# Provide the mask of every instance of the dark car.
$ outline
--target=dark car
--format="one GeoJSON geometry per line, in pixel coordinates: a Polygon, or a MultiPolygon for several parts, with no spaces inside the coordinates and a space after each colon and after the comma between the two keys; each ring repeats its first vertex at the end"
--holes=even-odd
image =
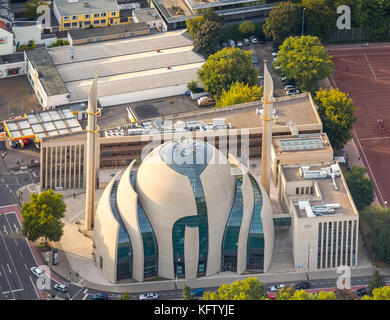
{"type": "Polygon", "coordinates": [[[108,295],[104,293],[96,293],[98,294],[94,294],[92,299],[95,300],[108,300],[108,295]]]}
{"type": "Polygon", "coordinates": [[[361,288],[357,290],[356,289],[356,293],[359,297],[363,297],[364,295],[368,295],[368,287],[365,287],[361,288]]]}
{"type": "Polygon", "coordinates": [[[309,289],[311,288],[311,284],[308,282],[303,282],[295,284],[295,289],[298,290],[302,290],[309,289]]]}

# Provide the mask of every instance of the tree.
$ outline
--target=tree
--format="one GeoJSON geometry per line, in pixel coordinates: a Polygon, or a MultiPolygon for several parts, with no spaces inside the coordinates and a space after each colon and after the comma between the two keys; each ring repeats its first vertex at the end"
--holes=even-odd
{"type": "Polygon", "coordinates": [[[390,15],[390,0],[361,0],[361,20],[363,25],[369,28],[370,36],[373,40],[382,40],[387,38],[388,29],[388,25],[390,21],[389,17],[390,15]]]}
{"type": "Polygon", "coordinates": [[[327,134],[334,149],[339,151],[352,137],[351,131],[356,118],[352,115],[355,109],[352,104],[352,100],[344,93],[337,89],[321,89],[315,93],[315,102],[318,107],[318,112],[323,124],[323,129],[327,134]]]}
{"type": "Polygon", "coordinates": [[[285,77],[289,79],[295,79],[299,87],[303,90],[307,91],[314,90],[318,81],[331,76],[333,69],[333,63],[326,49],[322,45],[318,37],[308,36],[301,37],[290,37],[286,39],[280,47],[280,51],[277,60],[273,62],[274,66],[278,66],[285,77]]]}
{"type": "Polygon", "coordinates": [[[295,293],[295,289],[292,285],[288,287],[286,286],[278,290],[275,296],[276,300],[291,300],[295,293]]]}
{"type": "Polygon", "coordinates": [[[195,51],[199,52],[202,54],[207,56],[217,51],[218,49],[218,42],[219,38],[222,28],[222,24],[212,21],[205,20],[207,21],[201,25],[200,30],[196,34],[194,38],[194,47],[195,51]]]}
{"type": "Polygon", "coordinates": [[[316,294],[314,293],[309,293],[304,290],[296,290],[291,286],[289,287],[280,289],[276,295],[276,300],[336,300],[336,296],[334,292],[327,292],[321,291],[316,294]]]}
{"type": "Polygon", "coordinates": [[[365,176],[367,169],[364,167],[353,166],[346,176],[346,181],[357,209],[359,211],[371,205],[375,197],[373,184],[371,180],[365,176]]]}
{"type": "Polygon", "coordinates": [[[305,13],[305,27],[307,34],[318,37],[324,40],[328,39],[330,34],[336,27],[337,13],[330,0],[302,0],[302,6],[306,8],[305,13]]]}
{"type": "Polygon", "coordinates": [[[189,32],[193,39],[195,39],[197,34],[200,30],[202,25],[207,21],[205,17],[202,15],[200,16],[195,18],[191,18],[186,20],[186,25],[189,32]]]}
{"type": "Polygon", "coordinates": [[[185,285],[183,289],[183,300],[193,300],[195,299],[195,295],[193,294],[191,294],[191,288],[187,285],[185,285]]]}
{"type": "Polygon", "coordinates": [[[27,2],[25,2],[25,9],[26,7],[25,16],[30,20],[36,20],[38,17],[37,12],[37,8],[40,6],[45,4],[46,3],[41,0],[31,0],[27,2]]]}
{"type": "Polygon", "coordinates": [[[256,27],[254,23],[249,21],[245,21],[239,26],[239,30],[241,34],[241,35],[245,37],[245,36],[249,37],[251,35],[255,33],[256,27]]]}
{"type": "Polygon", "coordinates": [[[257,79],[257,73],[252,64],[251,51],[244,51],[237,48],[225,48],[212,55],[210,55],[197,73],[206,91],[210,93],[217,101],[225,89],[229,90],[231,85],[236,82],[241,82],[250,86],[255,86],[257,79]]]}
{"type": "Polygon", "coordinates": [[[296,35],[300,33],[301,20],[302,14],[302,9],[301,5],[288,1],[286,2],[281,2],[275,5],[272,9],[264,24],[263,29],[265,36],[270,39],[273,39],[276,45],[280,45],[284,40],[290,36],[296,35]]]}
{"type": "Polygon", "coordinates": [[[380,272],[376,269],[375,268],[373,275],[373,276],[369,283],[369,290],[368,288],[369,295],[373,295],[373,293],[374,289],[381,288],[387,285],[384,279],[384,276],[380,274],[380,272]]]}
{"type": "Polygon", "coordinates": [[[264,286],[264,284],[254,277],[250,277],[244,280],[238,280],[233,283],[229,285],[225,284],[219,287],[217,292],[204,292],[204,300],[262,300],[266,298],[266,292],[264,286]]]}
{"type": "Polygon", "coordinates": [[[31,241],[35,241],[40,237],[44,237],[46,243],[48,239],[52,241],[59,241],[63,233],[63,224],[60,220],[64,217],[64,213],[66,209],[66,205],[63,200],[63,195],[59,193],[55,193],[50,189],[39,194],[32,194],[29,202],[23,204],[21,211],[23,220],[22,231],[24,236],[28,238],[31,241]]]}
{"type": "Polygon", "coordinates": [[[126,290],[120,298],[120,300],[131,300],[132,298],[126,290]]]}
{"type": "Polygon", "coordinates": [[[242,103],[261,100],[262,96],[262,87],[254,86],[250,86],[241,82],[235,82],[228,91],[224,90],[222,94],[220,99],[216,102],[216,107],[223,107],[242,103]]]}
{"type": "Polygon", "coordinates": [[[372,297],[367,295],[364,296],[360,299],[363,300],[390,300],[390,287],[388,286],[384,286],[382,287],[373,289],[372,293],[372,297]]]}
{"type": "Polygon", "coordinates": [[[377,205],[375,206],[367,207],[360,212],[360,228],[365,241],[371,252],[379,259],[385,262],[390,262],[390,209],[386,207],[382,207],[377,205]]]}

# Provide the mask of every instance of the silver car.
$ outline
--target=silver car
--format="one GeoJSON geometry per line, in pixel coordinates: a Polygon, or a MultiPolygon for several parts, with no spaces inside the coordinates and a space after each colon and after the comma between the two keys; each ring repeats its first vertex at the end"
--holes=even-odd
{"type": "Polygon", "coordinates": [[[57,290],[61,292],[66,292],[68,291],[68,287],[66,285],[62,284],[56,284],[55,283],[54,288],[57,290]]]}
{"type": "Polygon", "coordinates": [[[158,294],[156,293],[143,293],[145,294],[140,294],[139,296],[139,300],[151,300],[158,299],[158,294]]]}
{"type": "Polygon", "coordinates": [[[44,276],[43,272],[40,268],[36,267],[32,267],[31,269],[30,267],[30,270],[35,276],[39,278],[44,276]]]}

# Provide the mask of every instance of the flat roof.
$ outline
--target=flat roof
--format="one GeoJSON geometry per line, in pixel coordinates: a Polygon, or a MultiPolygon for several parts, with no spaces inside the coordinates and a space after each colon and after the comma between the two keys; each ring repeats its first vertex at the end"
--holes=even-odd
{"type": "Polygon", "coordinates": [[[62,16],[67,16],[85,14],[90,14],[104,12],[114,11],[118,11],[119,7],[116,0],[60,0],[53,0],[54,5],[58,8],[59,14],[62,16]],[[89,4],[86,7],[85,3],[89,4]]]}
{"type": "Polygon", "coordinates": [[[0,56],[0,64],[13,63],[19,62],[23,62],[24,60],[24,54],[23,52],[20,52],[11,54],[7,55],[4,55],[0,56]]]}
{"type": "Polygon", "coordinates": [[[140,9],[135,9],[132,11],[132,15],[136,17],[139,22],[148,22],[152,19],[162,19],[155,8],[138,8],[140,9]]]}
{"type": "Polygon", "coordinates": [[[283,136],[273,137],[273,145],[275,150],[278,154],[291,153],[302,152],[306,152],[325,151],[332,150],[329,140],[326,133],[314,133],[312,134],[300,134],[296,136],[292,136],[286,137],[283,136]]]}
{"type": "Polygon", "coordinates": [[[15,140],[27,138],[34,138],[37,142],[41,141],[43,137],[49,137],[77,132],[83,130],[70,108],[65,108],[53,110],[48,110],[30,113],[25,115],[19,119],[9,120],[4,121],[5,128],[11,140],[15,140]]]}
{"type": "MultiPolygon", "coordinates": [[[[305,179],[301,176],[300,171],[301,166],[297,165],[296,166],[288,165],[282,165],[282,171],[288,182],[301,181],[308,181],[312,180],[317,182],[321,198],[316,194],[307,194],[290,196],[295,203],[295,207],[298,215],[298,217],[308,217],[305,209],[300,209],[299,207],[298,200],[304,201],[305,200],[309,201],[311,206],[320,206],[332,204],[339,204],[340,208],[335,208],[333,213],[328,214],[325,216],[348,215],[352,215],[356,214],[348,194],[344,179],[340,176],[334,178],[337,186],[337,191],[331,178],[323,178],[305,179]]],[[[308,164],[306,166],[310,166],[310,170],[319,170],[335,163],[336,162],[329,162],[321,165],[317,164],[312,165],[308,164]]]]}
{"type": "Polygon", "coordinates": [[[77,101],[87,99],[90,86],[97,70],[99,78],[99,86],[98,95],[101,97],[149,89],[180,85],[197,79],[197,72],[205,61],[204,57],[194,51],[192,42],[186,30],[139,37],[107,41],[99,43],[88,44],[72,47],[50,49],[49,53],[55,62],[57,70],[70,94],[70,101],[77,101]],[[74,58],[71,60],[71,51],[74,58]]]}
{"type": "Polygon", "coordinates": [[[149,28],[147,24],[143,22],[139,23],[133,23],[121,25],[112,25],[112,26],[87,29],[72,29],[67,32],[73,40],[87,39],[92,38],[98,36],[103,36],[120,34],[128,32],[134,32],[142,30],[148,30],[149,28]]]}
{"type": "Polygon", "coordinates": [[[68,91],[56,68],[53,63],[53,61],[46,48],[37,48],[37,49],[25,51],[26,56],[33,66],[38,73],[39,79],[48,97],[49,96],[63,94],[67,94],[68,91]]]}
{"type": "MultiPolygon", "coordinates": [[[[280,97],[275,99],[274,107],[278,118],[273,124],[274,132],[278,132],[278,127],[287,126],[289,122],[294,122],[297,127],[301,130],[308,126],[316,125],[322,128],[322,123],[317,112],[315,107],[312,103],[308,93],[305,93],[293,96],[280,97]]],[[[257,108],[261,107],[262,103],[259,101],[220,108],[207,109],[203,112],[197,112],[184,114],[180,114],[173,116],[177,120],[187,121],[194,119],[201,120],[205,122],[212,122],[212,119],[217,118],[225,118],[227,123],[230,123],[232,129],[250,128],[262,128],[262,122],[256,112],[257,108]]],[[[169,116],[164,117],[167,119],[172,118],[169,116]]]]}

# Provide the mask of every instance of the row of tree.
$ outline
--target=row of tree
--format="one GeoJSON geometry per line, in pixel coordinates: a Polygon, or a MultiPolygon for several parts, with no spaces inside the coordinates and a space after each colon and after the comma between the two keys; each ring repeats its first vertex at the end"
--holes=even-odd
{"type": "MultiPolygon", "coordinates": [[[[270,300],[266,292],[264,284],[255,277],[249,277],[243,280],[238,280],[229,285],[225,284],[219,287],[217,291],[204,291],[203,300],[270,300]]],[[[276,300],[357,300],[359,299],[357,295],[349,289],[342,289],[328,292],[326,291],[320,291],[316,293],[310,293],[304,290],[297,290],[292,286],[286,286],[276,292],[275,297],[276,300]]],[[[368,295],[363,296],[361,300],[390,300],[390,287],[386,286],[383,276],[376,270],[369,284],[368,295]]],[[[189,286],[185,286],[183,290],[183,300],[191,300],[196,299],[189,286]]]]}
{"type": "Polygon", "coordinates": [[[294,35],[301,35],[303,26],[303,32],[310,35],[317,36],[323,40],[327,40],[332,32],[336,29],[338,16],[337,9],[340,5],[346,5],[350,7],[351,11],[351,27],[365,27],[369,28],[370,34],[370,38],[374,40],[388,39],[390,16],[390,0],[291,0],[278,3],[271,11],[267,19],[263,28],[265,35],[279,45],[288,37],[294,35]]]}

